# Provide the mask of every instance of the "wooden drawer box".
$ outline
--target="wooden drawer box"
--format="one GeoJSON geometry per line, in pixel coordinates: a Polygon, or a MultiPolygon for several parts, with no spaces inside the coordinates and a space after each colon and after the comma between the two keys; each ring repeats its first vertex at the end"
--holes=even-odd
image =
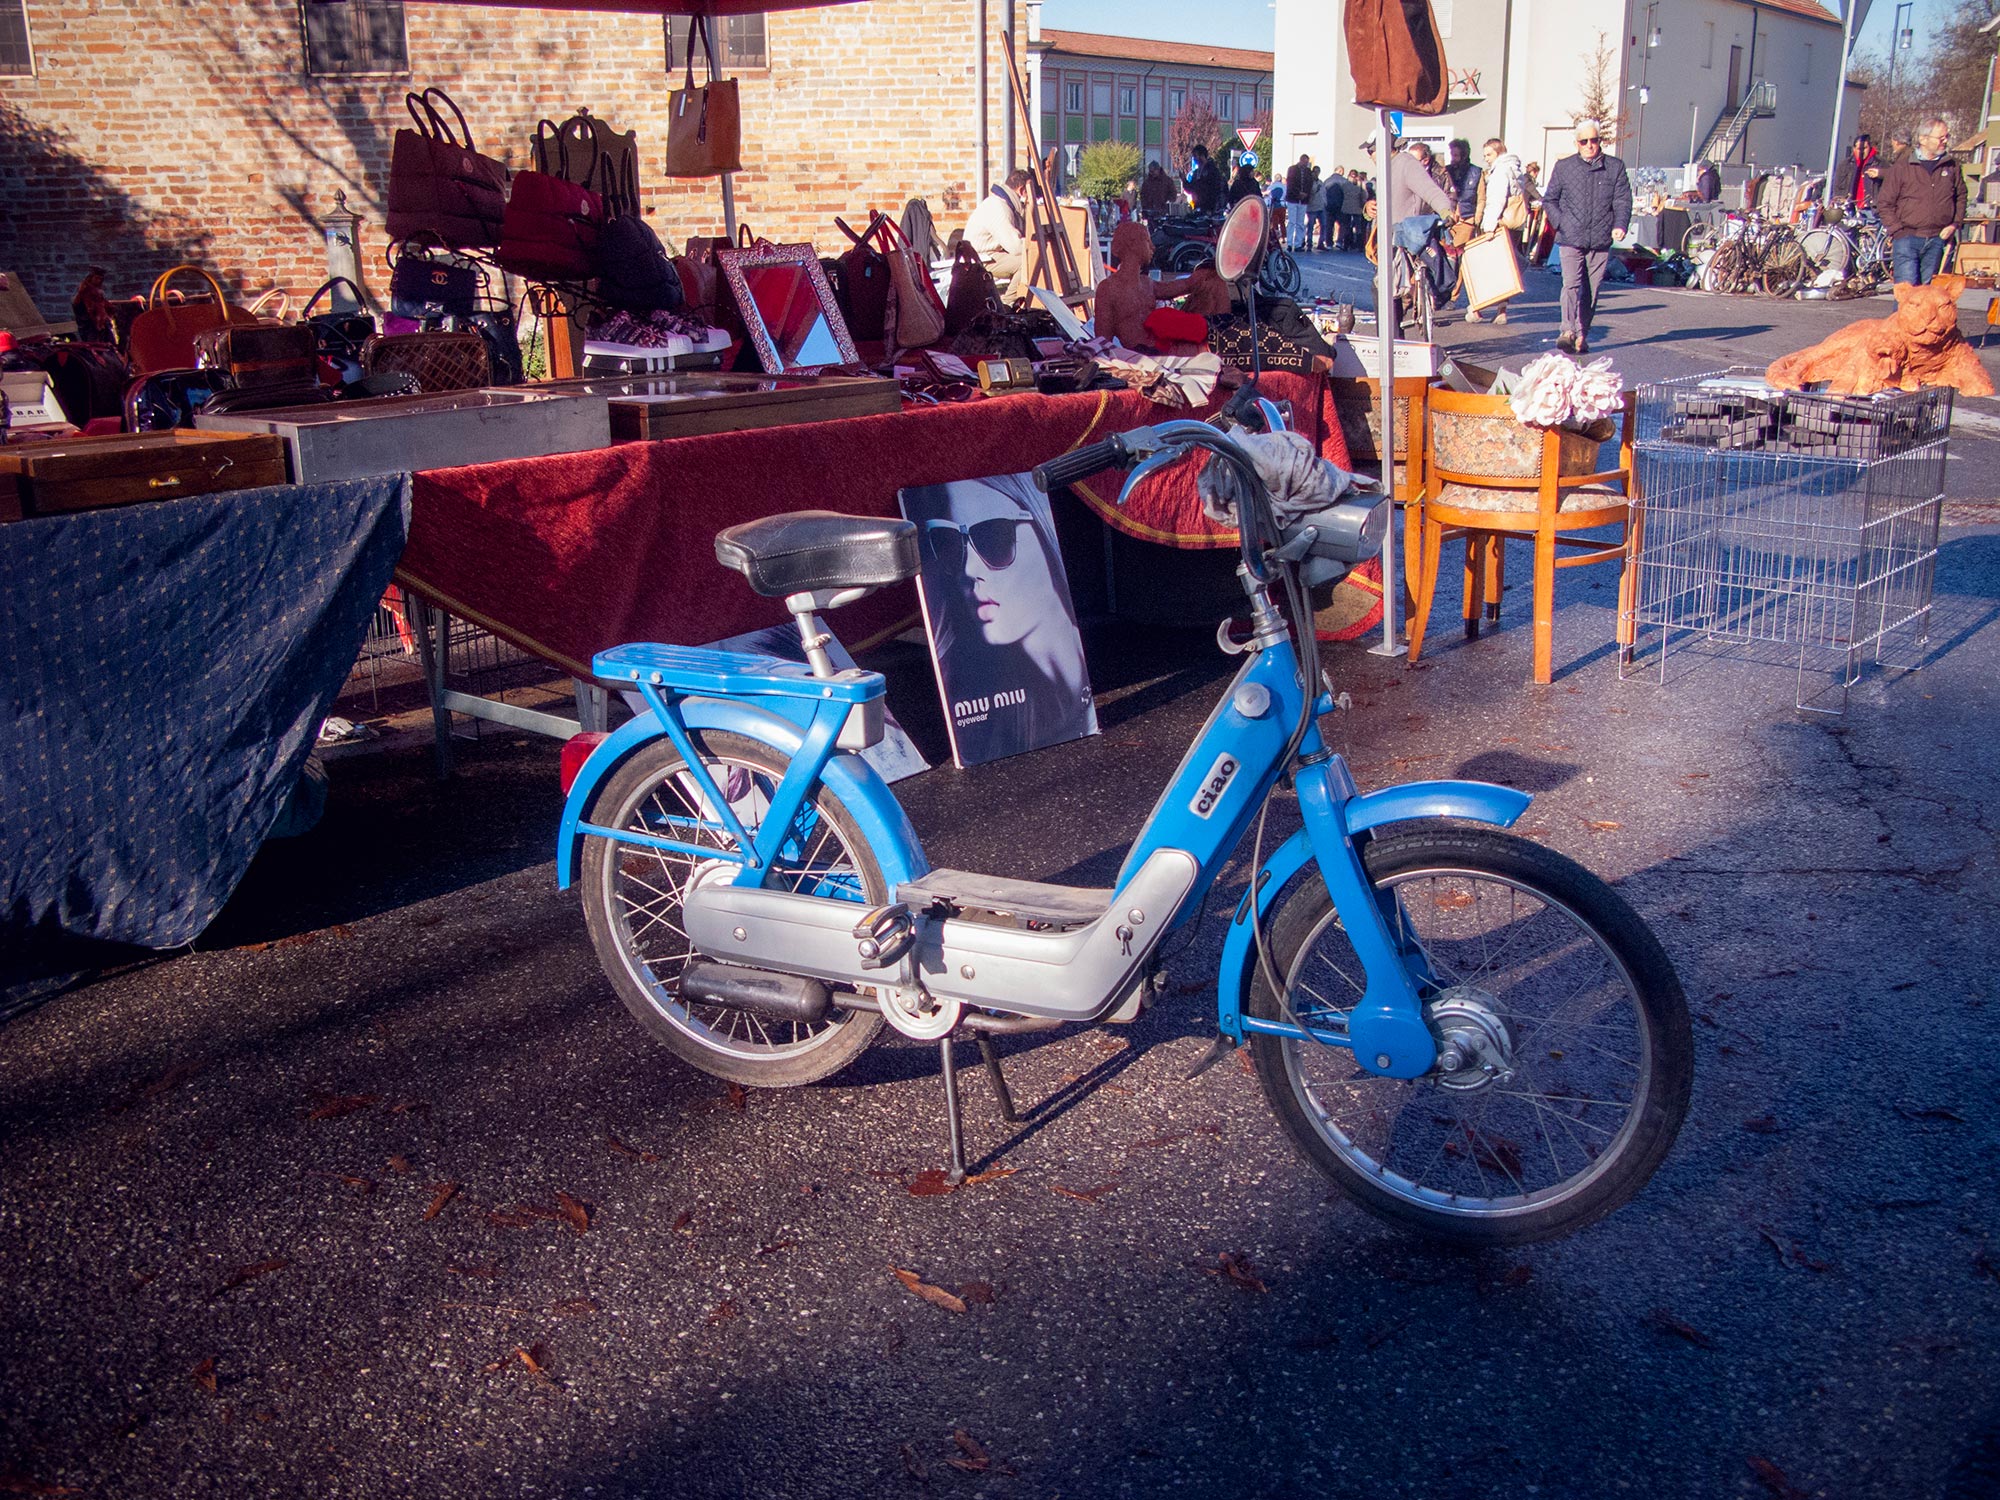
{"type": "Polygon", "coordinates": [[[868,377],[810,377],[698,372],[631,378],[626,382],[592,381],[593,387],[610,397],[610,422],[613,442],[668,439],[895,412],[901,409],[900,389],[893,380],[868,377]]]}
{"type": "Polygon", "coordinates": [[[287,483],[284,445],[276,437],[178,431],[156,433],[125,434],[28,444],[0,449],[0,487],[11,480],[18,491],[21,512],[31,517],[287,483]]]}

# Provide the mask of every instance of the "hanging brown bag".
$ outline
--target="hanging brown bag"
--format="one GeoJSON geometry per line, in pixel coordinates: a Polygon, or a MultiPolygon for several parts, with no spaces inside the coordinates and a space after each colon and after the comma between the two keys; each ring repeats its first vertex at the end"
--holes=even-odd
{"type": "Polygon", "coordinates": [[[1448,100],[1447,66],[1441,37],[1428,0],[1346,0],[1344,28],[1356,103],[1425,115],[1443,114],[1448,100]]]}
{"type": "Polygon", "coordinates": [[[690,19],[684,86],[669,94],[669,131],[663,172],[669,176],[706,177],[740,170],[740,115],[737,80],[718,78],[708,16],[699,15],[690,19]],[[709,82],[697,89],[694,82],[694,55],[699,44],[709,74],[709,82]]]}
{"type": "Polygon", "coordinates": [[[391,160],[385,225],[392,241],[427,232],[438,234],[448,248],[489,248],[499,245],[509,174],[502,163],[477,153],[463,113],[442,89],[434,87],[406,95],[406,106],[418,128],[396,131],[391,160]],[[440,112],[440,104],[456,118],[456,132],[440,112]]]}
{"type": "Polygon", "coordinates": [[[999,293],[993,276],[977,252],[968,241],[961,240],[954,251],[952,273],[945,305],[944,332],[949,335],[958,335],[980,314],[998,305],[999,293]]]}
{"type": "Polygon", "coordinates": [[[192,369],[196,362],[195,338],[206,331],[232,324],[252,324],[259,321],[246,310],[231,305],[221,282],[197,265],[179,265],[162,274],[151,287],[145,310],[133,320],[128,337],[129,356],[136,374],[143,375],[156,371],[192,369]],[[213,300],[183,300],[169,294],[168,281],[185,273],[200,277],[209,287],[213,300]]]}
{"type": "Polygon", "coordinates": [[[889,261],[890,296],[883,338],[893,348],[912,349],[927,346],[943,336],[945,329],[945,308],[931,280],[928,266],[921,260],[894,222],[884,217],[880,220],[879,235],[889,261]]]}

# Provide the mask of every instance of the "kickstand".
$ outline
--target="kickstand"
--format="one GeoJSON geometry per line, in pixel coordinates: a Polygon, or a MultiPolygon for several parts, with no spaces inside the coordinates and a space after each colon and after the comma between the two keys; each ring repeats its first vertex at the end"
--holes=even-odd
{"type": "Polygon", "coordinates": [[[954,1186],[962,1184],[967,1176],[961,1113],[951,1035],[940,1039],[941,1069],[945,1096],[949,1142],[949,1166],[946,1180],[954,1186]]]}
{"type": "Polygon", "coordinates": [[[990,1081],[995,1092],[1003,1120],[1010,1124],[1018,1122],[1019,1118],[1009,1089],[1002,1073],[998,1056],[992,1039],[986,1033],[980,1033],[977,1039],[980,1050],[990,1081]]]}

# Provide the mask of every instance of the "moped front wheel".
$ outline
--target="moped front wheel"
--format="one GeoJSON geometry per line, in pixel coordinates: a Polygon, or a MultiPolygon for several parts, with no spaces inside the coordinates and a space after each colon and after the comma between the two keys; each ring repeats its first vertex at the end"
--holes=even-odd
{"type": "MultiPolygon", "coordinates": [[[[1412,967],[1429,1022],[1456,1068],[1407,1082],[1369,1074],[1343,1046],[1256,1035],[1250,1043],[1268,1102],[1305,1156],[1369,1213],[1431,1238],[1477,1245],[1522,1244],[1572,1232],[1631,1199],[1665,1157],[1686,1112],[1692,1081],[1692,1039],[1682,988],[1661,945],[1631,907],[1596,876],[1559,854],[1508,834],[1452,827],[1371,840],[1363,866],[1412,967]]],[[[1288,992],[1282,1004],[1258,967],[1250,1013],[1339,1033],[1366,979],[1324,884],[1314,878],[1286,897],[1267,931],[1270,960],[1288,992]]]]}
{"type": "MultiPolygon", "coordinates": [[[[581,885],[588,931],[604,970],[627,1009],[658,1039],[701,1072],[746,1085],[783,1088],[818,1081],[846,1067],[871,1043],[883,1024],[879,1013],[835,1009],[822,1022],[776,1022],[742,1010],[683,1001],[679,980],[693,952],[681,914],[682,895],[705,866],[727,870],[727,862],[589,836],[584,843],[581,885]]],[[[591,804],[589,822],[729,853],[736,841],[670,741],[660,740],[638,751],[613,775],[591,804]]],[[[824,786],[801,810],[767,882],[768,888],[804,892],[857,903],[857,911],[887,902],[887,885],[878,863],[846,808],[824,786]]],[[[756,741],[720,731],[697,731],[693,736],[706,769],[746,832],[754,838],[788,764],[782,754],[756,741]]]]}

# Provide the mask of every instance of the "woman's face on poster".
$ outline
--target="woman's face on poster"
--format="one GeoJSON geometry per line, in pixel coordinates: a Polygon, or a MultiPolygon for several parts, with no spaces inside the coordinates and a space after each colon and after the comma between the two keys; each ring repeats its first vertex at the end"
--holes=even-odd
{"type": "Polygon", "coordinates": [[[987,643],[998,646],[1018,643],[1060,610],[1047,559],[1032,518],[1009,496],[983,486],[968,486],[953,493],[950,516],[963,542],[961,585],[987,643]]]}

